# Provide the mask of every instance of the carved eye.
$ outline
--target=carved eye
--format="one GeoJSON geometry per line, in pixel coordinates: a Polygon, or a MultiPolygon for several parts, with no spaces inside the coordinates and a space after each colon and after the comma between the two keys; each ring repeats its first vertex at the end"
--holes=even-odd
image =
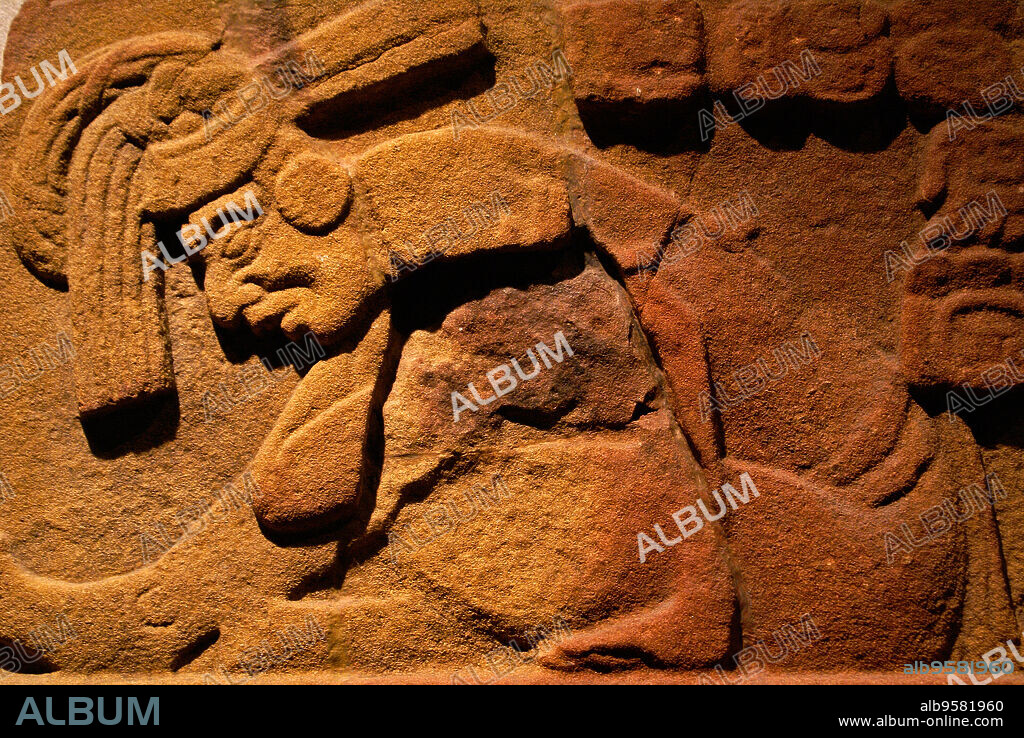
{"type": "Polygon", "coordinates": [[[203,249],[204,259],[218,256],[230,259],[235,259],[244,254],[249,247],[252,227],[259,222],[263,208],[259,201],[266,202],[266,198],[260,196],[252,185],[248,185],[235,192],[224,196],[206,205],[191,215],[188,221],[207,241],[208,246],[203,249]]]}
{"type": "Polygon", "coordinates": [[[302,153],[289,160],[278,175],[275,185],[275,198],[279,211],[288,222],[299,230],[314,233],[323,232],[338,223],[346,213],[351,199],[351,181],[347,171],[338,163],[319,155],[302,153]]]}

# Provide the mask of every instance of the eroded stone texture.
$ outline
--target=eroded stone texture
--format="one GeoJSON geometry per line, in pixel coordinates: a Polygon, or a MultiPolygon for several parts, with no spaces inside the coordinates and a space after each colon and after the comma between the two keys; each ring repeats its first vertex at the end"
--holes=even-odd
{"type": "Polygon", "coordinates": [[[702,87],[704,64],[703,18],[698,4],[689,0],[670,2],[639,0],[635,2],[587,2],[570,5],[564,10],[566,51],[574,72],[574,91],[578,104],[615,104],[641,107],[648,103],[687,98],[702,87]]]}
{"type": "MultiPolygon", "coordinates": [[[[902,2],[894,6],[892,13],[892,34],[896,42],[895,79],[900,92],[912,106],[932,111],[953,108],[963,113],[962,105],[965,101],[981,114],[985,114],[985,106],[999,96],[996,92],[987,97],[982,91],[1019,72],[1022,61],[1018,39],[1019,25],[1014,20],[1019,11],[1012,1],[984,3],[981,7],[968,9],[964,4],[945,0],[925,2],[902,2]]],[[[1021,102],[1010,94],[1010,102],[1015,108],[1021,102]]]]}
{"type": "Polygon", "coordinates": [[[708,19],[709,83],[715,92],[725,93],[749,85],[760,85],[768,98],[807,97],[814,100],[849,103],[868,99],[880,93],[890,76],[891,48],[886,35],[886,14],[881,6],[871,0],[854,0],[781,3],[757,0],[725,4],[708,19]]]}
{"type": "Polygon", "coordinates": [[[1019,157],[992,156],[995,151],[1018,149],[1024,142],[1024,134],[1017,119],[991,121],[951,142],[945,130],[933,131],[926,144],[920,195],[925,205],[939,206],[927,225],[929,244],[919,239],[912,248],[919,261],[907,275],[902,315],[902,359],[905,376],[912,384],[950,387],[965,384],[982,390],[993,369],[1022,351],[1021,317],[1024,277],[1019,250],[1024,234],[1024,194],[1020,188],[1024,167],[1019,157]]]}
{"type": "Polygon", "coordinates": [[[216,4],[186,0],[59,6],[28,0],[13,24],[4,59],[4,83],[65,48],[76,68],[2,116],[0,275],[8,286],[0,361],[0,648],[23,649],[17,668],[71,681],[93,671],[195,681],[294,672],[302,679],[396,678],[443,682],[615,678],[749,678],[791,671],[894,681],[909,660],[976,659],[1022,630],[1020,382],[1024,375],[1021,292],[1021,8],[1013,2],[754,0],[573,0],[541,11],[532,3],[431,2],[216,4]],[[74,632],[43,652],[24,649],[57,622],[74,632]],[[687,508],[708,520],[684,526],[687,508]]]}

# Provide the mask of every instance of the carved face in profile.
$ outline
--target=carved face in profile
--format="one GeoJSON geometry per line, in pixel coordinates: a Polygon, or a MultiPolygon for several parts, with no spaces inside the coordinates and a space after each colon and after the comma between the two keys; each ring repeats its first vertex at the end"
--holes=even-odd
{"type": "Polygon", "coordinates": [[[904,285],[901,352],[905,376],[912,384],[948,386],[964,383],[981,387],[983,373],[1024,348],[1024,257],[1020,252],[1024,237],[1024,161],[1004,153],[1018,150],[1024,141],[1024,134],[1015,123],[997,121],[968,132],[960,132],[954,141],[949,141],[945,125],[939,127],[928,144],[920,196],[923,203],[935,210],[922,234],[930,247],[918,242],[913,267],[906,275],[904,285]]]}
{"type": "Polygon", "coordinates": [[[352,197],[351,178],[345,166],[323,153],[301,152],[285,156],[280,167],[262,167],[254,174],[254,183],[204,206],[190,217],[191,223],[214,222],[229,200],[240,204],[249,191],[259,201],[263,214],[251,222],[231,229],[222,240],[213,240],[203,253],[207,266],[205,289],[212,316],[219,324],[230,326],[247,325],[257,334],[279,331],[292,340],[312,331],[324,342],[336,341],[359,315],[362,306],[383,280],[372,275],[363,237],[349,216],[352,197]]]}

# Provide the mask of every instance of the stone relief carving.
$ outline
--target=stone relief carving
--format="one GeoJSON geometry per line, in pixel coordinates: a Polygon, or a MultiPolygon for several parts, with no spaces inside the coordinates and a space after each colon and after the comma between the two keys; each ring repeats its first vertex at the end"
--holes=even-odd
{"type": "MultiPolygon", "coordinates": [[[[585,670],[722,677],[722,667],[882,673],[916,659],[975,658],[1021,633],[1020,426],[1008,419],[1020,402],[1021,335],[1021,10],[1015,2],[983,2],[966,15],[957,2],[800,2],[611,0],[502,12],[486,3],[387,0],[310,13],[288,2],[256,12],[251,30],[233,21],[251,7],[230,2],[219,17],[191,2],[157,3],[168,18],[108,22],[104,36],[66,41],[75,69],[2,122],[11,215],[3,223],[16,299],[4,335],[69,328],[75,357],[39,396],[60,400],[53,441],[69,460],[44,494],[46,451],[30,444],[11,487],[27,490],[0,508],[0,644],[24,643],[39,623],[66,614],[79,636],[56,650],[33,653],[31,671],[175,672],[196,680],[223,664],[246,664],[255,645],[312,617],[325,634],[265,670],[429,674],[441,681],[510,640],[529,656],[524,678],[546,680],[585,670]],[[82,544],[47,536],[60,517],[32,524],[29,505],[62,507],[62,486],[99,490],[90,521],[118,520],[130,538],[153,527],[147,515],[197,499],[207,477],[236,460],[219,484],[235,481],[252,506],[215,499],[141,567],[115,545],[112,564],[91,562],[82,544]],[[227,367],[313,335],[323,357],[211,427],[184,413],[227,367]],[[511,69],[551,72],[532,94],[512,94],[511,69]],[[502,110],[501,120],[466,125],[460,102],[502,110]],[[567,630],[541,651],[527,634],[556,621],[567,630]],[[950,392],[973,391],[970,412],[948,413],[950,392]],[[749,210],[714,209],[744,193],[749,210]],[[191,8],[199,16],[186,27],[170,21],[191,8]],[[144,490],[163,484],[188,488],[159,496],[144,490]],[[779,637],[811,621],[803,641],[779,637]],[[72,553],[43,564],[48,546],[72,553]]],[[[45,55],[47,4],[29,0],[12,27],[3,80],[45,55]]]]}

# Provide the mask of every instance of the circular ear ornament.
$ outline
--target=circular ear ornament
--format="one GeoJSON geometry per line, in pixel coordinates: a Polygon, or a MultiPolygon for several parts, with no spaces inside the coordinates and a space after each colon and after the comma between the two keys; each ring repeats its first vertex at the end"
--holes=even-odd
{"type": "Polygon", "coordinates": [[[305,232],[322,232],[337,224],[347,212],[352,194],[351,178],[346,170],[337,162],[317,154],[303,153],[291,158],[278,174],[275,185],[275,200],[282,215],[291,225],[305,232]]]}

